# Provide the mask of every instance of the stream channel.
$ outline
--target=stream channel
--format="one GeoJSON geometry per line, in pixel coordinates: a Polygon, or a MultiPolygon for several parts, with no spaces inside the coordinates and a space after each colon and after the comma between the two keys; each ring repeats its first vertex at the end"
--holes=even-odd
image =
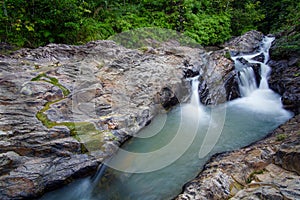
{"type": "Polygon", "coordinates": [[[213,154],[240,148],[263,138],[271,131],[292,117],[291,113],[283,109],[279,95],[269,89],[267,81],[270,69],[267,64],[269,47],[274,38],[265,37],[259,52],[255,54],[234,57],[236,68],[239,72],[239,88],[243,97],[214,107],[206,106],[200,104],[198,92],[198,77],[191,79],[192,93],[190,102],[176,107],[167,114],[162,114],[158,116],[135,137],[126,143],[112,160],[106,164],[111,167],[102,166],[95,176],[78,180],[62,188],[44,195],[40,200],[148,200],[171,199],[181,192],[183,185],[197,175],[208,160],[213,154]],[[261,79],[258,85],[252,68],[240,62],[240,57],[251,63],[260,64],[260,71],[261,79]],[[263,62],[254,61],[252,58],[263,53],[265,58],[263,62]]]}

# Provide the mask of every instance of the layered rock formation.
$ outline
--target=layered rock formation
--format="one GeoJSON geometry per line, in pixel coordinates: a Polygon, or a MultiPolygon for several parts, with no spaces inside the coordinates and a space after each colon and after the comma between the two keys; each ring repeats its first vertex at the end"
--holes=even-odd
{"type": "Polygon", "coordinates": [[[277,92],[278,93],[282,96],[282,102],[285,108],[286,109],[290,110],[299,115],[300,111],[300,79],[299,58],[295,59],[293,62],[286,60],[275,61],[273,60],[269,63],[273,70],[271,74],[270,83],[270,88],[277,92]]]}
{"type": "MultiPolygon", "coordinates": [[[[219,96],[209,97],[215,101],[219,98],[225,101],[228,95],[220,78],[228,75],[233,68],[231,64],[225,70],[219,65],[218,56],[210,60],[210,56],[202,49],[182,47],[175,42],[166,43],[157,48],[144,48],[140,50],[127,49],[110,41],[96,41],[80,46],[50,44],[36,49],[22,49],[7,56],[2,55],[0,65],[0,114],[1,118],[0,127],[0,199],[12,199],[33,198],[69,182],[78,177],[94,173],[98,165],[115,152],[120,144],[130,137],[135,135],[143,127],[150,123],[152,118],[159,112],[166,110],[177,104],[188,100],[189,96],[190,84],[185,78],[191,76],[200,69],[203,82],[214,83],[216,79],[222,84],[217,88],[224,91],[219,96]],[[215,70],[213,78],[206,72],[211,66],[215,70]]],[[[218,94],[211,86],[210,93],[218,94]]],[[[228,58],[225,62],[232,62],[228,58]]]]}
{"type": "Polygon", "coordinates": [[[223,49],[213,52],[209,52],[209,56],[205,58],[207,65],[203,68],[200,69],[200,74],[199,95],[200,99],[203,104],[208,105],[214,105],[226,102],[226,101],[234,99],[240,97],[239,91],[238,89],[237,74],[234,69],[234,62],[228,57],[229,53],[227,49],[223,49]]]}

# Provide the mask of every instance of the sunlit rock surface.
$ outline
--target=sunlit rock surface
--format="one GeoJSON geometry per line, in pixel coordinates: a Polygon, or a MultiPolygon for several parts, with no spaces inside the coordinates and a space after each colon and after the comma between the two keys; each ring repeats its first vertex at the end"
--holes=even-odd
{"type": "Polygon", "coordinates": [[[190,90],[190,82],[186,77],[192,77],[201,73],[201,81],[206,84],[209,89],[208,96],[211,102],[225,102],[231,88],[224,88],[222,81],[226,81],[231,74],[232,66],[232,61],[224,58],[225,51],[213,57],[203,49],[184,47],[175,42],[165,43],[156,48],[148,47],[138,50],[127,49],[111,41],[96,41],[79,46],[52,44],[35,49],[21,49],[9,55],[1,55],[0,70],[0,167],[0,199],[12,199],[33,198],[69,182],[76,178],[94,173],[100,163],[115,152],[118,146],[145,126],[150,123],[152,118],[158,113],[169,109],[173,106],[189,100],[190,90]],[[220,84],[215,88],[216,82],[220,84]]]}
{"type": "Polygon", "coordinates": [[[261,32],[253,30],[253,31],[246,32],[244,35],[237,37],[234,38],[224,44],[223,46],[228,48],[233,54],[246,53],[250,53],[254,52],[259,49],[260,45],[260,41],[263,39],[263,35],[261,32]]]}
{"type": "MultiPolygon", "coordinates": [[[[179,46],[175,41],[163,44],[159,47],[147,47],[137,50],[127,49],[111,41],[96,41],[79,46],[51,44],[35,49],[22,49],[8,56],[0,55],[0,161],[0,199],[14,199],[31,198],[39,196],[48,190],[54,189],[75,179],[95,172],[99,164],[106,158],[112,155],[120,144],[151,122],[152,118],[158,113],[169,109],[175,105],[189,100],[190,88],[190,81],[185,78],[200,75],[200,82],[199,91],[203,104],[217,104],[239,97],[233,63],[230,57],[230,51],[240,50],[242,43],[229,42],[225,49],[209,52],[202,49],[179,46]]],[[[254,31],[256,35],[250,48],[246,47],[245,52],[255,49],[256,43],[262,35],[254,31]]],[[[220,172],[220,178],[224,177],[230,182],[230,176],[226,177],[220,172]]]]}

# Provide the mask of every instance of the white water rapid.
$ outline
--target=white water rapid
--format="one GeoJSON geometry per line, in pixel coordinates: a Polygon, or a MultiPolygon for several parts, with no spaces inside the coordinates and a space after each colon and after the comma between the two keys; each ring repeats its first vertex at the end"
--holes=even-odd
{"type": "Polygon", "coordinates": [[[209,119],[209,115],[205,111],[205,107],[204,105],[200,103],[199,92],[199,76],[195,76],[197,77],[190,78],[191,84],[191,90],[192,90],[190,102],[185,104],[182,104],[181,110],[183,115],[182,117],[194,118],[195,119],[194,121],[198,123],[198,120],[199,122],[201,117],[201,122],[203,122],[205,120],[203,119],[208,120],[209,119]]]}
{"type": "Polygon", "coordinates": [[[268,66],[269,56],[269,50],[271,45],[275,38],[273,37],[267,37],[265,36],[258,52],[253,54],[242,55],[233,57],[232,58],[235,62],[236,69],[239,73],[238,82],[239,80],[239,88],[242,98],[229,102],[229,106],[236,106],[242,109],[246,109],[250,110],[255,111],[262,114],[268,113],[269,114],[273,114],[275,118],[285,118],[290,116],[292,114],[282,108],[281,97],[270,89],[269,90],[268,80],[271,70],[272,69],[268,66]],[[254,65],[259,66],[259,74],[261,78],[258,85],[256,81],[256,76],[252,67],[254,65]],[[262,62],[255,60],[258,56],[262,56],[262,62]],[[241,60],[247,61],[242,63],[241,60]]]}
{"type": "Polygon", "coordinates": [[[239,72],[239,87],[241,94],[243,97],[251,95],[252,92],[259,88],[260,89],[269,89],[268,83],[267,81],[271,70],[267,63],[269,60],[269,50],[271,45],[275,38],[273,37],[264,37],[262,43],[258,52],[254,54],[250,54],[246,55],[232,57],[232,58],[235,62],[236,70],[240,71],[239,72]],[[259,85],[259,87],[256,83],[256,79],[254,71],[252,67],[251,68],[251,64],[255,64],[260,66],[259,75],[260,73],[261,79],[259,85]],[[262,56],[262,62],[253,59],[259,56],[262,56]],[[245,59],[246,63],[240,61],[240,59],[245,59]]]}

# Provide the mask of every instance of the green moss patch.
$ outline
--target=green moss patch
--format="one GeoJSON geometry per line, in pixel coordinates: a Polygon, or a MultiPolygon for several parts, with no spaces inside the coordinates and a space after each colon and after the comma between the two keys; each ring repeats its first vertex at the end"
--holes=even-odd
{"type": "Polygon", "coordinates": [[[46,75],[44,72],[31,80],[32,81],[44,81],[54,85],[60,88],[64,94],[64,98],[46,103],[42,109],[37,112],[36,116],[39,121],[41,121],[44,126],[50,129],[56,126],[66,126],[70,131],[70,135],[83,144],[81,148],[83,154],[89,151],[98,150],[102,148],[104,131],[98,130],[92,122],[58,122],[52,121],[46,116],[45,112],[50,109],[51,105],[60,101],[66,98],[70,93],[68,89],[61,85],[57,79],[46,75]]]}
{"type": "Polygon", "coordinates": [[[70,93],[70,91],[65,87],[59,83],[58,79],[49,76],[44,73],[42,73],[35,77],[36,78],[31,79],[31,81],[44,81],[49,83],[60,88],[62,91],[65,97],[69,95],[70,93]]]}

